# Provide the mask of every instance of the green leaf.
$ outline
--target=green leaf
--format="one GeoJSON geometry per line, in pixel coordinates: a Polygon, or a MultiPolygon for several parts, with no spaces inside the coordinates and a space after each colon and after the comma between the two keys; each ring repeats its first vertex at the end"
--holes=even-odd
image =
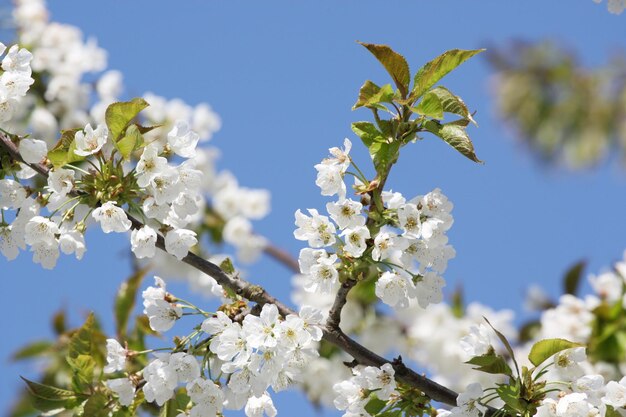
{"type": "Polygon", "coordinates": [[[496,334],[505,347],[511,358],[514,364],[518,374],[519,376],[519,369],[515,356],[514,352],[510,344],[506,338],[503,334],[493,327],[487,318],[483,316],[483,318],[488,324],[496,334]]]}
{"type": "Polygon", "coordinates": [[[427,120],[423,125],[425,129],[443,140],[463,155],[475,162],[482,163],[482,161],[476,156],[473,144],[466,132],[464,127],[459,126],[452,124],[441,124],[432,120],[427,120]]]}
{"type": "Polygon", "coordinates": [[[109,399],[103,392],[97,392],[92,394],[89,398],[85,403],[83,410],[83,415],[86,417],[108,417],[110,409],[107,406],[109,399]]]}
{"type": "Polygon", "coordinates": [[[373,416],[379,413],[384,409],[387,404],[387,401],[384,401],[379,399],[375,397],[372,397],[367,403],[364,408],[369,414],[373,416]]]}
{"type": "Polygon", "coordinates": [[[414,84],[411,96],[412,100],[417,100],[441,79],[446,75],[468,59],[484,50],[485,49],[473,50],[466,50],[454,49],[446,52],[424,65],[414,76],[414,84]]]}
{"type": "Polygon", "coordinates": [[[563,288],[564,294],[577,295],[583,273],[587,263],[585,260],[581,260],[573,265],[569,268],[564,276],[563,281],[563,288]]]}
{"type": "Polygon", "coordinates": [[[20,360],[27,359],[39,356],[42,356],[50,352],[54,345],[49,341],[43,340],[41,341],[37,341],[29,344],[20,349],[12,355],[11,359],[15,361],[20,360]]]}
{"type": "Polygon", "coordinates": [[[235,269],[230,258],[228,257],[227,257],[220,263],[219,267],[227,274],[231,275],[235,273],[235,269]]]}
{"type": "Polygon", "coordinates": [[[352,130],[355,134],[360,137],[365,146],[369,148],[374,142],[384,142],[386,141],[384,136],[373,123],[367,122],[356,122],[351,125],[352,130]]]}
{"type": "Polygon", "coordinates": [[[421,115],[441,120],[443,117],[444,108],[441,100],[437,94],[431,91],[425,95],[416,108],[412,108],[415,112],[421,115]]]}
{"type": "Polygon", "coordinates": [[[428,95],[433,94],[437,96],[441,102],[443,111],[444,112],[458,115],[472,123],[476,124],[469,110],[461,98],[450,92],[447,88],[439,86],[432,89],[428,92],[424,98],[425,99],[428,95]]]}
{"type": "Polygon", "coordinates": [[[90,355],[92,351],[92,343],[95,318],[93,312],[88,315],[88,316],[83,326],[76,331],[72,336],[70,340],[68,358],[75,358],[81,355],[90,355]]]}
{"type": "Polygon", "coordinates": [[[149,104],[142,98],[135,98],[128,102],[117,102],[108,106],[105,113],[105,118],[107,126],[109,130],[111,141],[116,142],[130,122],[137,116],[140,111],[146,108],[149,104]]]}
{"type": "Polygon", "coordinates": [[[497,355],[493,354],[484,354],[486,355],[477,356],[466,362],[466,363],[478,366],[473,369],[487,373],[494,374],[502,374],[507,376],[512,377],[512,371],[502,356],[497,355]]]}
{"type": "Polygon", "coordinates": [[[374,44],[370,44],[358,42],[363,46],[369,50],[385,68],[392,78],[403,98],[407,96],[410,82],[410,69],[404,57],[392,50],[389,46],[374,44]]]}
{"type": "Polygon", "coordinates": [[[378,103],[384,102],[391,103],[395,94],[392,87],[389,83],[381,87],[368,80],[364,84],[360,89],[357,101],[351,109],[354,110],[363,106],[387,110],[386,108],[378,103]]]}
{"type": "Polygon", "coordinates": [[[557,353],[567,349],[584,346],[581,344],[558,338],[552,339],[544,339],[537,342],[533,345],[529,354],[528,357],[530,361],[533,365],[538,366],[543,363],[543,362],[557,353]]]}
{"type": "Polygon", "coordinates": [[[117,142],[114,142],[115,148],[119,151],[121,155],[125,160],[129,160],[131,155],[133,151],[140,148],[144,143],[143,137],[136,125],[132,124],[126,129],[125,136],[117,142]]]}
{"type": "Polygon", "coordinates": [[[396,141],[391,143],[377,142],[373,143],[369,150],[374,163],[374,167],[379,175],[384,175],[388,169],[388,167],[397,161],[397,160],[401,143],[396,141]]]}
{"type": "Polygon", "coordinates": [[[371,122],[356,122],[352,124],[352,129],[361,139],[368,148],[371,157],[374,163],[375,168],[378,174],[382,174],[386,171],[388,166],[396,161],[398,156],[398,152],[401,144],[397,141],[393,142],[390,137],[388,140],[371,122]]]}
{"type": "Polygon", "coordinates": [[[75,154],[74,151],[76,148],[74,139],[76,132],[81,131],[81,127],[76,129],[64,130],[61,133],[61,137],[55,146],[48,152],[47,157],[55,168],[59,168],[69,163],[85,160],[85,157],[75,154]]]}
{"type": "Polygon", "coordinates": [[[54,401],[64,401],[70,399],[74,399],[78,398],[81,394],[71,391],[51,386],[28,380],[22,376],[21,378],[27,385],[28,389],[31,393],[35,397],[47,400],[54,401]]]}
{"type": "Polygon", "coordinates": [[[114,304],[115,317],[116,321],[116,331],[118,335],[125,335],[127,331],[127,325],[129,317],[134,307],[138,289],[149,268],[145,267],[137,271],[127,280],[121,284],[116,296],[114,304]]]}
{"type": "Polygon", "coordinates": [[[83,354],[73,358],[67,357],[66,359],[72,371],[72,387],[77,391],[87,391],[92,385],[94,377],[95,361],[91,356],[83,354]]]}

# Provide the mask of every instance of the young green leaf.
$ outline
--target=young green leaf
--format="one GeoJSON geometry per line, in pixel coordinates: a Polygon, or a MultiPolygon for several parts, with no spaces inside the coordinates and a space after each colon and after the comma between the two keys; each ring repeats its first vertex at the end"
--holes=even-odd
{"type": "Polygon", "coordinates": [[[144,142],[143,137],[136,125],[132,124],[126,129],[124,137],[118,141],[113,143],[125,160],[129,160],[131,155],[133,151],[141,147],[144,142]]]}
{"type": "Polygon", "coordinates": [[[77,128],[78,129],[63,130],[61,133],[61,137],[54,147],[49,151],[47,157],[56,169],[70,163],[83,160],[84,156],[77,155],[73,152],[76,148],[74,139],[76,132],[77,132],[83,129],[77,128]]]}
{"type": "Polygon", "coordinates": [[[483,318],[496,334],[505,347],[511,358],[515,366],[518,375],[519,377],[519,367],[515,358],[515,355],[513,350],[510,344],[506,338],[501,332],[494,328],[487,318],[483,316],[483,318]]]}
{"type": "Polygon", "coordinates": [[[88,315],[88,316],[83,326],[76,331],[72,336],[70,340],[68,358],[75,358],[81,355],[90,355],[92,351],[93,330],[94,328],[95,318],[93,312],[88,315]]]}
{"type": "Polygon", "coordinates": [[[407,96],[410,82],[410,70],[408,64],[403,56],[392,50],[389,46],[385,45],[372,44],[357,42],[369,50],[385,68],[392,78],[403,98],[407,96]]]}
{"type": "Polygon", "coordinates": [[[581,279],[587,262],[585,260],[581,260],[570,267],[566,273],[563,279],[563,290],[564,294],[570,294],[575,295],[577,294],[581,279]]]}
{"type": "Polygon", "coordinates": [[[533,345],[529,354],[528,357],[530,361],[533,365],[538,366],[543,363],[543,362],[557,353],[567,349],[584,346],[582,344],[569,341],[564,339],[555,338],[553,339],[544,339],[537,342],[533,345]]]}
{"type": "Polygon", "coordinates": [[[437,96],[441,102],[443,111],[444,112],[458,115],[476,125],[476,123],[473,118],[467,107],[461,98],[450,92],[447,88],[439,86],[432,89],[427,93],[425,97],[431,94],[433,94],[437,96]]]}
{"type": "Polygon", "coordinates": [[[431,91],[426,94],[420,102],[417,107],[411,109],[421,115],[440,120],[443,119],[444,108],[441,100],[438,95],[431,91]]]}
{"type": "Polygon", "coordinates": [[[109,402],[109,398],[105,394],[101,392],[96,392],[90,396],[88,400],[85,402],[83,414],[86,417],[108,417],[110,410],[107,406],[109,402]]]}
{"type": "Polygon", "coordinates": [[[492,374],[502,374],[511,377],[513,377],[511,368],[508,365],[502,356],[496,355],[492,353],[474,357],[465,363],[478,366],[473,369],[492,374]]]}
{"type": "Polygon", "coordinates": [[[429,120],[424,123],[424,127],[428,131],[439,137],[463,155],[475,162],[482,163],[482,161],[477,157],[472,143],[464,127],[453,124],[441,124],[433,120],[429,120]]]}
{"type": "Polygon", "coordinates": [[[127,281],[123,282],[118,291],[115,301],[114,307],[116,323],[116,330],[118,335],[125,335],[127,331],[127,323],[134,306],[138,288],[149,269],[150,268],[145,267],[134,273],[127,281]]]}
{"type": "Polygon", "coordinates": [[[355,134],[360,137],[365,146],[369,148],[374,142],[385,142],[384,136],[373,123],[367,122],[356,122],[351,125],[352,130],[355,134]]]}
{"type": "Polygon", "coordinates": [[[394,93],[392,86],[389,83],[381,87],[368,80],[364,84],[360,89],[357,101],[352,108],[352,110],[365,106],[366,107],[376,108],[386,110],[385,106],[378,104],[384,102],[389,103],[393,101],[394,93]]]}
{"type": "Polygon", "coordinates": [[[44,355],[50,353],[53,347],[54,346],[52,342],[45,340],[41,340],[29,344],[20,349],[12,355],[11,359],[14,361],[36,357],[44,355]]]}
{"type": "Polygon", "coordinates": [[[138,114],[142,110],[150,105],[142,98],[135,98],[128,102],[117,102],[108,106],[105,113],[105,120],[110,134],[110,138],[113,142],[117,142],[118,139],[128,125],[138,114]]]}
{"type": "Polygon", "coordinates": [[[23,377],[20,378],[27,384],[28,389],[35,397],[47,400],[56,401],[64,401],[70,399],[75,399],[82,395],[78,393],[71,391],[47,385],[31,381],[23,377]]]}
{"type": "Polygon", "coordinates": [[[454,49],[446,52],[424,65],[414,76],[414,85],[411,94],[411,99],[414,101],[418,99],[424,94],[441,79],[446,75],[468,59],[484,50],[485,49],[473,50],[466,50],[454,49]]]}

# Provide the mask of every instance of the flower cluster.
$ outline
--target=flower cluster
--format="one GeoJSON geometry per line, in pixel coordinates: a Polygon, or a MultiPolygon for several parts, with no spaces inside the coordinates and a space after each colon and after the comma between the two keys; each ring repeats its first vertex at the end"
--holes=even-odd
{"type": "MultiPolygon", "coordinates": [[[[113,70],[101,73],[107,66],[107,54],[93,39],[85,40],[77,27],[52,21],[44,0],[18,0],[13,13],[20,43],[27,44],[32,52],[12,47],[3,64],[2,83],[6,82],[2,113],[3,129],[19,135],[31,135],[18,143],[24,162],[0,174],[3,200],[14,199],[13,203],[1,207],[18,210],[20,221],[9,226],[11,215],[7,216],[0,226],[0,250],[9,259],[13,259],[26,244],[23,240],[23,224],[46,207],[50,215],[41,214],[57,225],[56,241],[62,252],[76,255],[80,259],[85,251],[84,228],[95,218],[106,232],[129,230],[128,222],[120,212],[122,208],[150,222],[147,228],[133,233],[131,243],[138,258],[152,258],[158,229],[162,226],[169,252],[181,259],[195,243],[206,211],[214,213],[214,235],[233,245],[242,261],[253,262],[268,243],[252,231],[251,221],[263,218],[269,211],[269,193],[265,190],[240,187],[231,172],[215,172],[215,160],[220,153],[214,148],[195,146],[210,139],[221,126],[221,121],[208,104],[202,103],[193,107],[178,99],[168,100],[150,92],[142,96],[150,105],[137,117],[144,125],[160,127],[141,131],[146,146],[134,152],[130,159],[141,158],[134,169],[127,163],[111,175],[134,180],[127,182],[90,178],[79,159],[91,159],[100,170],[120,137],[112,138],[106,119],[106,110],[110,105],[119,101],[124,89],[121,72],[113,70]],[[55,140],[61,128],[69,133],[61,141],[73,140],[70,161],[80,161],[74,166],[55,164],[46,188],[42,190],[24,181],[36,175],[28,164],[49,163],[46,157],[59,150],[55,140]],[[26,92],[32,82],[30,64],[32,56],[32,72],[42,81],[39,88],[26,92]],[[83,191],[103,198],[87,202],[77,197],[83,191]],[[127,193],[132,185],[143,192],[134,196],[117,194],[122,187],[127,193]],[[110,193],[98,194],[103,180],[108,183],[110,193]],[[171,164],[173,158],[187,158],[182,165],[171,164]],[[97,217],[88,216],[94,207],[97,217]]],[[[46,268],[53,268],[60,253],[50,238],[47,243],[38,242],[33,249],[34,259],[46,268]]],[[[193,287],[207,287],[206,276],[188,274],[193,287]]]]}
{"type": "Polygon", "coordinates": [[[364,213],[364,203],[347,198],[344,177],[352,162],[349,154],[351,143],[347,138],[344,142],[344,149],[330,148],[331,156],[315,166],[318,172],[316,184],[321,187],[322,195],[337,195],[339,200],[325,205],[330,217],[321,214],[315,209],[308,209],[308,215],[298,210],[295,215],[297,229],[293,232],[296,239],[307,241],[310,247],[301,250],[299,258],[300,269],[305,278],[304,289],[310,292],[326,294],[333,293],[337,288],[342,271],[349,273],[346,269],[347,261],[359,260],[375,266],[379,274],[376,284],[376,295],[388,305],[399,308],[408,308],[411,299],[416,299],[422,308],[441,301],[444,281],[439,275],[445,271],[448,261],[455,253],[445,234],[454,221],[451,215],[452,205],[439,189],[407,201],[399,192],[382,192],[382,222],[374,222],[369,214],[364,213]],[[417,264],[417,273],[411,272],[417,264]],[[333,253],[325,248],[334,248],[333,253]]]}
{"type": "Polygon", "coordinates": [[[333,388],[337,396],[334,401],[335,407],[340,410],[345,410],[344,417],[366,416],[366,417],[371,415],[364,409],[374,394],[377,399],[387,401],[398,395],[396,391],[396,383],[394,377],[395,372],[391,364],[387,363],[379,368],[370,366],[367,367],[359,366],[352,368],[353,376],[349,379],[336,383],[333,388]]]}
{"type": "MultiPolygon", "coordinates": [[[[234,321],[222,311],[210,315],[187,340],[191,341],[200,335],[209,336],[202,349],[194,350],[192,343],[184,351],[175,349],[170,353],[158,352],[141,373],[143,382],[131,375],[107,380],[107,385],[119,398],[120,404],[127,406],[132,403],[137,387],[141,385],[146,401],[161,405],[173,397],[179,385],[184,384],[193,405],[180,415],[198,416],[215,415],[221,413],[223,409],[244,409],[248,417],[260,416],[264,413],[270,417],[277,414],[267,390],[271,387],[276,392],[283,390],[299,380],[310,359],[317,356],[317,344],[321,339],[321,314],[313,308],[303,307],[298,315],[292,314],[282,319],[275,304],[265,304],[258,317],[248,313],[241,322],[234,321]],[[202,360],[197,359],[197,355],[204,356],[202,360]]],[[[189,305],[175,303],[176,298],[166,291],[165,283],[155,276],[156,285],[147,288],[143,293],[144,311],[153,330],[161,332],[168,331],[182,315],[182,307],[189,309],[189,305]]],[[[107,373],[125,372],[128,357],[133,354],[113,339],[107,339],[107,364],[103,370],[107,373]]]]}

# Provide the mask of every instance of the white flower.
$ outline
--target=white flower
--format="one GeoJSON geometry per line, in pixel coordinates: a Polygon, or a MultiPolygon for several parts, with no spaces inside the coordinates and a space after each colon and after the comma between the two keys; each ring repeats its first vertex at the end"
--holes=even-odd
{"type": "Polygon", "coordinates": [[[583,393],[571,393],[559,398],[558,404],[556,406],[556,415],[559,417],[577,417],[582,416],[587,417],[600,416],[600,411],[588,402],[587,395],[583,393]]]}
{"type": "Polygon", "coordinates": [[[104,233],[117,232],[119,233],[128,231],[132,224],[123,209],[117,206],[114,201],[110,201],[103,204],[92,212],[92,217],[98,222],[99,222],[104,233]]]}
{"type": "Polygon", "coordinates": [[[420,216],[420,212],[415,204],[408,203],[398,208],[397,212],[400,225],[404,230],[406,235],[417,238],[420,237],[421,223],[420,216]]]}
{"type": "Polygon", "coordinates": [[[442,289],[445,285],[444,279],[432,271],[428,271],[419,279],[415,285],[418,302],[421,307],[425,308],[430,304],[435,304],[441,302],[443,297],[442,289]]]}
{"type": "Polygon", "coordinates": [[[76,230],[72,230],[68,232],[62,232],[59,238],[59,245],[60,249],[63,253],[68,255],[74,253],[76,257],[76,259],[81,260],[86,250],[84,235],[80,232],[76,230]]]}
{"type": "Polygon", "coordinates": [[[166,158],[158,156],[159,150],[157,146],[152,143],[144,148],[143,152],[137,164],[135,171],[137,175],[137,184],[141,187],[146,187],[154,177],[164,171],[168,165],[166,158]]]}
{"type": "Polygon", "coordinates": [[[366,219],[361,215],[362,205],[361,203],[348,199],[338,202],[329,202],[326,206],[327,210],[331,217],[337,224],[341,230],[348,228],[354,228],[365,225],[366,219]]]}
{"type": "Polygon", "coordinates": [[[184,120],[177,120],[169,133],[168,133],[167,138],[169,145],[176,154],[185,158],[190,158],[195,156],[195,149],[199,140],[199,135],[190,129],[188,123],[184,120]]]}
{"type": "Polygon", "coordinates": [[[146,224],[140,229],[134,229],[131,233],[131,249],[137,258],[150,258],[154,257],[156,250],[156,244],[157,236],[156,231],[146,224]]]}
{"type": "Polygon", "coordinates": [[[25,189],[16,181],[9,179],[0,179],[0,209],[4,210],[11,209],[16,209],[20,207],[27,197],[25,189]]]}
{"type": "Polygon", "coordinates": [[[28,163],[35,164],[40,163],[47,155],[48,150],[46,142],[41,140],[33,139],[29,139],[25,138],[20,140],[19,146],[18,148],[23,160],[28,163]]]}
{"type": "Polygon", "coordinates": [[[376,295],[385,303],[396,308],[406,308],[409,304],[409,298],[413,298],[415,293],[415,286],[409,274],[389,271],[383,273],[376,283],[375,290],[376,295]]]}
{"type": "Polygon", "coordinates": [[[12,230],[12,226],[8,225],[0,225],[0,251],[9,261],[13,260],[18,256],[19,252],[19,248],[18,243],[13,236],[12,230]]]}
{"type": "Polygon", "coordinates": [[[408,240],[393,233],[381,231],[376,237],[374,241],[374,248],[372,251],[372,259],[377,261],[387,259],[392,259],[401,253],[400,252],[408,248],[409,244],[408,240]]]}
{"type": "Polygon", "coordinates": [[[338,165],[321,163],[314,166],[318,172],[317,176],[316,183],[321,189],[321,195],[330,196],[337,194],[340,200],[344,199],[346,195],[346,187],[343,178],[343,174],[341,166],[338,165]]]}
{"type": "Polygon", "coordinates": [[[26,223],[24,236],[26,244],[32,245],[44,243],[50,245],[56,245],[57,243],[55,235],[59,234],[59,229],[57,224],[47,218],[40,216],[34,216],[26,223]]]}
{"type": "Polygon", "coordinates": [[[218,334],[227,329],[233,322],[227,315],[221,311],[217,311],[215,317],[211,317],[204,320],[201,326],[201,330],[210,335],[218,334]]]}
{"type": "Polygon", "coordinates": [[[485,411],[485,407],[479,403],[479,399],[483,396],[483,391],[481,385],[478,383],[473,383],[468,385],[466,390],[458,395],[457,400],[457,406],[451,410],[453,415],[459,415],[465,417],[478,417],[485,411]]]}
{"type": "Polygon", "coordinates": [[[620,408],[626,406],[626,377],[623,377],[619,382],[611,381],[606,385],[606,393],[604,397],[602,397],[602,402],[615,408],[620,408]]]}
{"type": "Polygon", "coordinates": [[[394,378],[395,372],[391,364],[387,363],[379,368],[371,366],[366,367],[360,371],[357,379],[365,379],[366,387],[370,390],[376,390],[377,397],[382,400],[388,400],[395,391],[396,383],[394,378]]]}
{"type": "Polygon", "coordinates": [[[578,347],[576,348],[566,349],[554,355],[554,364],[555,368],[563,378],[569,381],[572,381],[584,375],[584,371],[579,363],[586,359],[585,347],[578,347]]]}
{"type": "MultiPolygon", "coordinates": [[[[337,255],[333,254],[331,255],[322,250],[321,256],[316,257],[316,262],[308,269],[308,273],[306,276],[307,281],[304,285],[304,289],[309,292],[325,294],[331,294],[336,288],[339,281],[339,273],[336,267],[337,255]]],[[[303,249],[303,251],[307,251],[307,249],[303,249]]]]}
{"type": "Polygon", "coordinates": [[[321,327],[323,320],[323,316],[320,310],[308,305],[303,305],[300,310],[299,315],[304,323],[304,328],[311,336],[312,340],[316,341],[320,341],[323,335],[320,325],[321,327]]]}
{"type": "Polygon", "coordinates": [[[59,256],[60,255],[58,245],[55,243],[40,242],[31,245],[31,250],[33,253],[33,262],[41,264],[44,269],[53,269],[55,266],[59,256]]]}
{"type": "Polygon", "coordinates": [[[219,359],[228,362],[237,367],[243,367],[248,361],[252,353],[252,349],[248,344],[245,336],[242,331],[241,326],[237,323],[233,323],[216,336],[212,338],[210,345],[210,350],[217,355],[219,359]]]}
{"type": "Polygon", "coordinates": [[[177,229],[168,232],[165,237],[165,247],[167,252],[175,256],[177,259],[182,260],[188,253],[190,248],[197,244],[196,233],[190,230],[184,229],[177,229]]]}
{"type": "Polygon", "coordinates": [[[157,205],[161,205],[167,203],[172,203],[177,198],[180,193],[185,191],[184,186],[180,181],[179,171],[173,167],[167,166],[163,170],[151,176],[148,190],[155,200],[157,205]]]}
{"type": "Polygon", "coordinates": [[[32,72],[30,65],[33,56],[31,52],[23,48],[20,49],[18,45],[13,45],[11,47],[2,61],[2,70],[9,72],[19,73],[30,76],[32,72]]]}
{"type": "Polygon", "coordinates": [[[277,411],[273,404],[271,399],[268,394],[264,394],[259,397],[254,396],[250,397],[245,407],[245,413],[247,417],[262,417],[264,414],[268,417],[274,417],[277,415],[277,411]]]}
{"type": "Polygon", "coordinates": [[[388,209],[395,210],[399,208],[405,204],[406,200],[401,193],[397,192],[387,191],[383,191],[382,194],[383,203],[385,204],[388,209]]]}
{"type": "Polygon", "coordinates": [[[108,130],[105,124],[98,125],[95,131],[89,123],[84,127],[84,131],[77,131],[75,135],[75,142],[76,148],[73,152],[80,156],[86,156],[97,153],[103,146],[106,142],[108,137],[108,130]]]}
{"type": "Polygon", "coordinates": [[[118,395],[120,404],[124,406],[129,406],[132,404],[135,394],[135,386],[129,378],[119,378],[105,381],[108,388],[118,395]]]}
{"type": "Polygon", "coordinates": [[[355,413],[363,412],[368,397],[365,393],[365,391],[361,385],[353,378],[334,384],[333,389],[337,395],[333,402],[335,406],[338,410],[346,410],[355,413]]]}
{"type": "Polygon", "coordinates": [[[74,185],[75,176],[75,172],[72,170],[60,168],[53,169],[49,172],[48,181],[48,185],[49,189],[56,193],[64,196],[68,194],[72,189],[74,185]]]}
{"type": "Polygon", "coordinates": [[[318,248],[334,244],[336,240],[335,235],[336,230],[334,226],[329,220],[327,216],[322,216],[314,209],[307,209],[311,217],[305,215],[299,210],[296,211],[295,216],[296,219],[295,224],[299,228],[294,231],[294,237],[299,240],[306,240],[311,247],[318,248]]]}
{"type": "Polygon", "coordinates": [[[344,149],[342,150],[336,147],[330,148],[329,151],[334,158],[328,158],[323,161],[323,163],[328,164],[336,165],[340,167],[342,172],[345,172],[349,167],[351,162],[349,157],[349,153],[352,145],[350,140],[348,138],[344,138],[344,149]]]}
{"type": "Polygon", "coordinates": [[[490,337],[490,331],[488,327],[482,323],[477,326],[471,326],[469,334],[461,339],[460,344],[462,348],[469,357],[480,356],[488,353],[490,349],[492,349],[490,337]]]}
{"type": "Polygon", "coordinates": [[[244,319],[242,325],[243,330],[246,335],[246,341],[254,348],[271,348],[277,345],[277,329],[274,328],[278,325],[279,313],[275,304],[265,304],[263,307],[259,316],[247,315],[244,319]]]}
{"type": "Polygon", "coordinates": [[[160,407],[173,396],[176,387],[178,383],[178,378],[176,372],[168,364],[167,360],[168,354],[161,357],[166,360],[158,358],[149,363],[143,370],[143,376],[146,383],[143,387],[146,401],[151,402],[156,402],[160,407]]]}
{"type": "Polygon", "coordinates": [[[177,375],[179,383],[186,383],[200,377],[200,365],[195,357],[195,356],[182,352],[175,352],[169,358],[169,362],[168,366],[172,368],[177,375]]]}
{"type": "Polygon", "coordinates": [[[194,406],[191,411],[191,416],[206,417],[213,417],[222,410],[224,401],[224,395],[221,389],[213,381],[198,377],[187,384],[187,392],[194,404],[194,406]]]}
{"type": "Polygon", "coordinates": [[[248,239],[252,236],[252,225],[249,220],[241,216],[235,216],[227,221],[223,229],[223,239],[227,242],[237,246],[241,246],[245,244],[248,239]]]}
{"type": "Polygon", "coordinates": [[[161,332],[165,332],[172,328],[174,324],[182,315],[182,308],[175,304],[170,303],[164,300],[156,300],[144,308],[144,312],[148,317],[150,326],[154,331],[161,332]]]}
{"type": "Polygon", "coordinates": [[[117,340],[113,339],[106,339],[107,358],[107,364],[103,370],[106,373],[112,373],[116,371],[123,371],[125,367],[126,359],[128,352],[125,348],[123,348],[117,340]]]}
{"type": "Polygon", "coordinates": [[[368,228],[364,226],[360,226],[353,228],[348,228],[343,231],[341,235],[345,239],[345,244],[343,248],[344,252],[352,257],[357,258],[361,256],[367,247],[366,243],[366,239],[370,239],[370,233],[368,228]]]}

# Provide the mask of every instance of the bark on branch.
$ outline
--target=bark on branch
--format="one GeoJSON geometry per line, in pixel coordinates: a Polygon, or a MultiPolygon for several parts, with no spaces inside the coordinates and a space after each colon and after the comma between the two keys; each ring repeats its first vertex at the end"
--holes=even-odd
{"type": "MultiPolygon", "coordinates": [[[[345,303],[347,294],[353,285],[349,285],[341,288],[329,316],[329,322],[323,329],[323,338],[352,356],[359,363],[363,365],[380,367],[389,362],[394,368],[397,380],[402,383],[419,389],[432,399],[450,405],[456,405],[456,398],[458,394],[452,390],[437,383],[405,366],[401,360],[389,361],[366,348],[342,332],[338,326],[341,309],[345,303]]],[[[243,298],[261,305],[269,303],[276,305],[281,315],[296,314],[293,310],[271,295],[263,288],[227,274],[218,266],[190,252],[182,261],[213,278],[221,285],[230,289],[243,298]]],[[[6,133],[0,131],[0,145],[16,160],[23,162],[17,146],[6,133]]],[[[38,173],[47,177],[49,170],[47,166],[40,164],[27,164],[38,173]]],[[[143,223],[131,215],[127,213],[134,229],[143,227],[143,223]]],[[[165,252],[165,244],[162,236],[158,235],[156,246],[165,252]]]]}

